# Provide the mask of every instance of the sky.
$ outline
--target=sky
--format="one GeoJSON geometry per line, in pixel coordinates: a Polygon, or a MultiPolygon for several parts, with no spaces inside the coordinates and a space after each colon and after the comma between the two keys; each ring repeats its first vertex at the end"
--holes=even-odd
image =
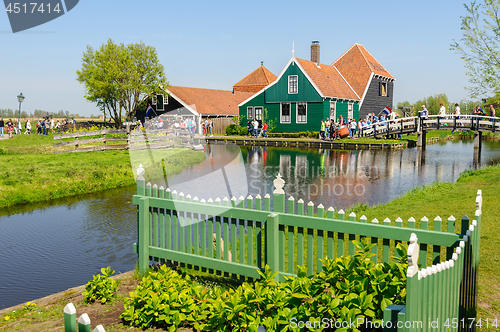
{"type": "Polygon", "coordinates": [[[17,95],[22,92],[26,98],[21,106],[23,111],[32,112],[36,109],[52,112],[62,110],[87,116],[100,114],[97,107],[85,99],[85,87],[76,80],[76,72],[81,66],[81,59],[87,45],[98,48],[110,38],[116,43],[144,43],[155,48],[170,85],[230,90],[234,84],[258,67],[261,63],[276,75],[280,74],[292,55],[292,44],[297,58],[310,59],[310,46],[312,41],[320,41],[320,62],[328,65],[332,63],[355,43],[361,44],[395,77],[393,102],[413,101],[444,92],[452,103],[469,97],[467,90],[468,83],[463,60],[449,47],[453,41],[461,38],[461,16],[466,14],[462,0],[376,1],[370,0],[288,1],[197,1],[143,0],[139,1],[119,0],[80,0],[76,7],[59,18],[22,32],[12,33],[7,13],[0,13],[0,109],[18,109],[17,95]]]}

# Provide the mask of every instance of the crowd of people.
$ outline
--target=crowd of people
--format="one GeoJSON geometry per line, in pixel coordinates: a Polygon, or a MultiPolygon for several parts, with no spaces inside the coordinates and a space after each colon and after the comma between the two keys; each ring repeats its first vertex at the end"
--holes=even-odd
{"type": "MultiPolygon", "coordinates": [[[[35,125],[36,127],[36,134],[43,135],[48,135],[49,132],[54,133],[59,133],[63,132],[66,125],[73,124],[77,122],[73,119],[69,119],[57,120],[57,121],[50,117],[46,117],[38,120],[35,125]]],[[[14,123],[11,118],[7,121],[0,117],[0,135],[2,138],[6,134],[10,136],[15,133],[16,134],[23,134],[23,128],[24,130],[24,134],[29,135],[33,133],[32,122],[29,118],[25,122],[23,121],[14,123]]]]}
{"type": "Polygon", "coordinates": [[[365,119],[360,119],[357,121],[353,118],[344,119],[342,115],[336,119],[331,119],[321,120],[320,131],[320,139],[339,139],[348,137],[351,138],[359,137],[363,136],[363,131],[375,125],[380,126],[385,126],[389,120],[395,120],[398,115],[396,112],[391,112],[387,114],[382,113],[379,117],[373,113],[369,114],[365,119]]]}
{"type": "MultiPolygon", "coordinates": [[[[195,135],[198,128],[197,123],[194,119],[190,117],[182,118],[169,118],[163,119],[158,117],[151,119],[146,119],[144,126],[147,129],[169,129],[174,130],[174,132],[178,133],[182,130],[187,130],[190,134],[195,135]]],[[[207,118],[201,122],[201,128],[203,136],[213,136],[213,127],[214,125],[212,119],[207,118]]],[[[136,129],[138,129],[144,125],[138,120],[136,129]]]]}

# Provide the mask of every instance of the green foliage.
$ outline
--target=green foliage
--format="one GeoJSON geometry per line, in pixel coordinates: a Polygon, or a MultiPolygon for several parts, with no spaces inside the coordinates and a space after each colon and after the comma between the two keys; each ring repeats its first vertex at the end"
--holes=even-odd
{"type": "Polygon", "coordinates": [[[210,313],[209,306],[209,296],[207,287],[192,283],[190,277],[186,275],[183,279],[176,271],[169,269],[164,265],[157,271],[151,272],[141,280],[135,291],[130,293],[130,297],[125,299],[124,304],[124,310],[120,317],[125,321],[133,325],[144,329],[153,326],[159,326],[167,327],[169,331],[175,331],[182,326],[191,326],[198,330],[205,330],[207,318],[210,313]]]}
{"type": "Polygon", "coordinates": [[[125,45],[124,43],[117,45],[109,38],[97,51],[88,45],[83,55],[81,70],[77,71],[77,81],[85,84],[87,101],[95,102],[104,113],[107,109],[109,115],[113,118],[115,125],[120,129],[122,121],[122,111],[125,110],[126,119],[132,119],[143,96],[148,96],[159,92],[167,87],[168,83],[165,77],[163,66],[159,63],[155,49],[142,43],[125,45]]]}
{"type": "Polygon", "coordinates": [[[92,303],[96,301],[100,301],[103,305],[107,301],[113,298],[117,289],[117,283],[114,279],[110,278],[115,272],[109,266],[106,268],[101,268],[102,275],[100,274],[93,276],[93,280],[89,281],[86,286],[84,291],[82,293],[84,297],[83,302],[86,303],[92,303]]]}
{"type": "Polygon", "coordinates": [[[486,92],[495,93],[500,90],[500,57],[498,56],[500,45],[500,39],[499,0],[487,0],[477,4],[474,0],[470,5],[464,4],[467,14],[461,17],[462,20],[461,27],[463,34],[459,42],[454,40],[450,47],[464,60],[469,82],[473,85],[471,89],[471,96],[476,97],[480,97],[486,92]]]}
{"type": "Polygon", "coordinates": [[[444,94],[437,94],[433,96],[426,97],[414,103],[414,111],[416,116],[422,109],[421,105],[425,105],[430,114],[435,115],[439,113],[440,106],[441,102],[445,107],[447,113],[453,113],[455,108],[453,104],[448,101],[448,97],[444,94]]]}
{"type": "Polygon", "coordinates": [[[354,256],[345,256],[332,260],[327,258],[323,262],[323,271],[312,276],[307,276],[305,267],[300,267],[298,277],[288,277],[282,282],[276,282],[277,272],[273,272],[267,265],[264,271],[258,271],[262,278],[253,284],[245,283],[235,289],[208,288],[192,282],[189,276],[182,277],[176,272],[162,266],[159,271],[152,272],[143,279],[141,283],[125,302],[125,307],[121,317],[127,322],[141,328],[158,327],[174,331],[181,327],[201,330],[209,327],[215,331],[256,331],[260,325],[265,326],[268,331],[290,331],[294,329],[294,321],[319,322],[326,318],[330,321],[355,321],[359,319],[375,321],[383,319],[383,310],[390,304],[404,304],[406,293],[406,248],[398,244],[397,252],[402,258],[396,263],[375,264],[371,259],[373,255],[370,251],[374,245],[366,238],[359,242],[355,240],[356,252],[354,256]]]}
{"type": "Polygon", "coordinates": [[[249,128],[234,124],[230,124],[230,125],[226,127],[226,135],[229,136],[235,136],[240,135],[238,136],[243,136],[248,134],[248,129],[249,128]]]}
{"type": "Polygon", "coordinates": [[[283,138],[318,138],[319,136],[319,132],[315,131],[311,132],[307,131],[304,132],[290,133],[271,133],[270,132],[269,137],[283,138]]]}

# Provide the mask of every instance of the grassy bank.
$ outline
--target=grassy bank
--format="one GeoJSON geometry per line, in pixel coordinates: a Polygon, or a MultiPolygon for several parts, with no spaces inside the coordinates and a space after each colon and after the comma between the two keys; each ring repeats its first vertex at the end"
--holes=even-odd
{"type": "MultiPolygon", "coordinates": [[[[125,150],[53,154],[53,141],[51,135],[44,136],[38,135],[17,135],[12,139],[0,141],[0,207],[7,207],[13,205],[45,201],[73,195],[96,192],[118,187],[131,185],[135,183],[131,165],[129,151],[125,150]]],[[[201,162],[205,157],[204,153],[182,149],[182,158],[179,158],[180,149],[170,149],[168,150],[158,150],[154,153],[161,153],[164,165],[165,175],[175,174],[188,166],[201,162]]]]}

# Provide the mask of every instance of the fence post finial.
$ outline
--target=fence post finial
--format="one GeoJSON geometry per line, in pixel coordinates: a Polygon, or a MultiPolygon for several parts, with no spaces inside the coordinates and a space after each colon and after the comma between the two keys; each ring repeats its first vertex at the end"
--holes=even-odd
{"type": "Polygon", "coordinates": [[[273,192],[275,194],[285,194],[283,188],[285,184],[285,182],[281,176],[279,172],[276,178],[273,182],[275,189],[273,192]]]}
{"type": "Polygon", "coordinates": [[[408,264],[407,277],[412,278],[418,271],[419,246],[417,242],[419,240],[418,239],[415,233],[412,233],[409,241],[410,245],[409,244],[407,252],[408,264]]]}
{"type": "Polygon", "coordinates": [[[142,165],[143,164],[140,164],[137,170],[137,180],[145,180],[144,176],[143,176],[145,173],[145,171],[142,165]]]}

